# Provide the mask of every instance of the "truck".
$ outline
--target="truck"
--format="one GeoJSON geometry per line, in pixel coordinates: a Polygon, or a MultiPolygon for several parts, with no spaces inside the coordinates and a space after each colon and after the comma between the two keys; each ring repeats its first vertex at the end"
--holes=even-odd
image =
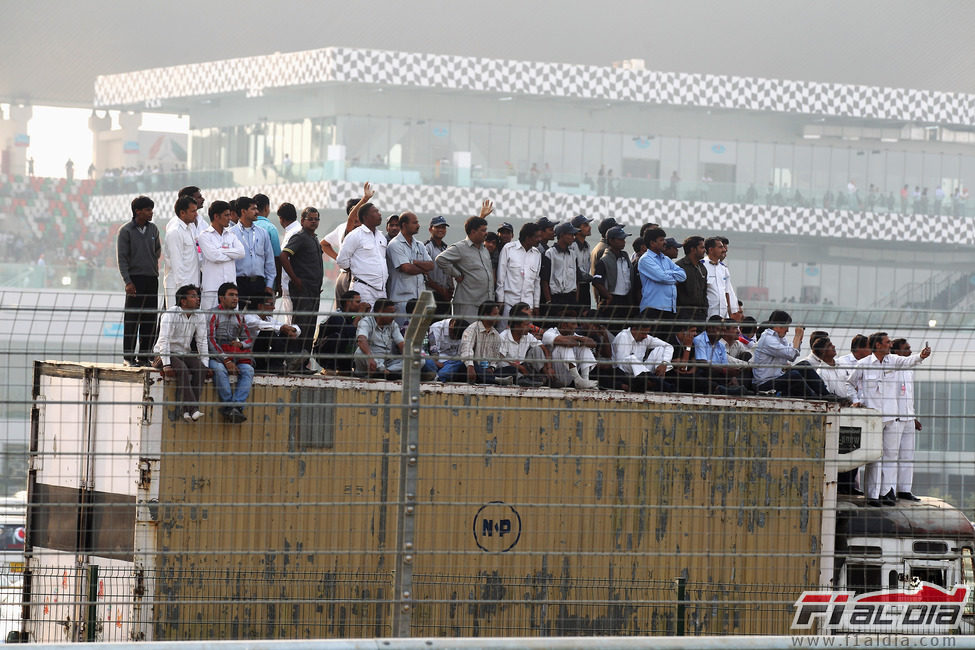
{"type": "MultiPolygon", "coordinates": [[[[180,418],[172,388],[151,370],[106,364],[38,361],[34,364],[21,639],[44,642],[215,639],[446,636],[789,634],[795,601],[811,589],[861,594],[880,589],[972,585],[975,530],[961,511],[936,498],[872,509],[859,497],[837,496],[836,473],[879,459],[881,421],[877,412],[829,403],[778,398],[656,394],[368,380],[329,376],[257,376],[243,426],[217,422],[212,405],[198,424],[180,418]]],[[[209,385],[203,400],[217,401],[209,385]]]]}

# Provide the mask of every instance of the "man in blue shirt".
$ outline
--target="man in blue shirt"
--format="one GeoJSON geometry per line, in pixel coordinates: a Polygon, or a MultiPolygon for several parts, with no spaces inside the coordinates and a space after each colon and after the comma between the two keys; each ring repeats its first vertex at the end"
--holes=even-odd
{"type": "Polygon", "coordinates": [[[231,231],[243,245],[246,254],[235,261],[236,271],[236,281],[241,302],[246,304],[256,299],[261,299],[266,295],[273,295],[275,279],[275,259],[267,231],[255,223],[257,212],[254,200],[248,197],[240,197],[236,202],[235,208],[239,217],[238,226],[231,231]]]}
{"type": "Polygon", "coordinates": [[[728,365],[728,360],[726,346],[722,336],[724,331],[725,323],[720,316],[714,315],[709,318],[705,331],[694,337],[694,355],[697,362],[704,364],[697,369],[697,384],[707,392],[717,394],[740,395],[753,393],[748,389],[741,385],[738,379],[740,373],[739,369],[728,365]]]}
{"type": "Polygon", "coordinates": [[[650,228],[643,237],[648,249],[639,260],[638,269],[642,285],[641,312],[645,318],[652,322],[656,321],[656,325],[652,325],[656,337],[667,341],[671,334],[671,321],[676,318],[677,305],[676,300],[677,295],[676,284],[686,280],[686,272],[664,253],[666,246],[666,232],[659,228],[650,228]]]}
{"type": "Polygon", "coordinates": [[[275,261],[275,281],[274,286],[276,291],[280,286],[280,278],[281,268],[280,257],[281,251],[280,236],[277,228],[269,221],[270,208],[269,197],[260,193],[253,196],[257,210],[257,217],[254,223],[267,231],[270,240],[275,261]]]}

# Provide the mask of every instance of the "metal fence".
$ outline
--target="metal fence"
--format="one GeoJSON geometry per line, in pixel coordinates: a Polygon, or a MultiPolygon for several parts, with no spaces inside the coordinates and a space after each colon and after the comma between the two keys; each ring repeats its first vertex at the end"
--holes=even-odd
{"type": "MultiPolygon", "coordinates": [[[[909,589],[918,576],[946,587],[973,582],[971,526],[959,499],[874,509],[836,495],[840,429],[862,413],[822,401],[760,396],[644,393],[426,381],[422,307],[408,324],[402,379],[369,379],[340,375],[259,375],[246,402],[247,421],[236,425],[217,418],[218,398],[207,383],[201,422],[184,422],[173,386],[152,370],[121,367],[114,346],[86,343],[108,317],[94,305],[72,320],[69,310],[44,307],[60,321],[61,335],[48,322],[40,349],[26,352],[8,342],[7,408],[31,414],[20,440],[9,424],[4,456],[26,453],[22,495],[8,514],[26,527],[25,557],[10,551],[0,622],[10,640],[91,642],[412,637],[477,638],[772,635],[790,634],[797,599],[805,589],[909,589]],[[906,533],[914,517],[923,517],[927,532],[906,533]]],[[[963,459],[934,455],[919,436],[918,476],[950,473],[963,459]]],[[[919,381],[966,381],[965,367],[943,357],[919,372],[919,381]]],[[[937,435],[963,436],[966,413],[925,413],[920,419],[947,422],[937,435]]],[[[968,355],[965,330],[934,338],[932,345],[968,355]]],[[[5,310],[8,323],[24,323],[41,310],[35,306],[5,310]]]]}

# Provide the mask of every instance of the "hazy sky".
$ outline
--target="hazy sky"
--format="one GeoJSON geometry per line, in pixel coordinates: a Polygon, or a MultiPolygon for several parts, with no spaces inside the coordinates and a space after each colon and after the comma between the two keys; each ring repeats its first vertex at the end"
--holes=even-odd
{"type": "Polygon", "coordinates": [[[35,103],[65,102],[88,105],[95,75],[184,63],[337,45],[508,58],[604,64],[623,58],[644,58],[653,70],[718,73],[975,92],[975,76],[971,64],[975,50],[975,4],[969,0],[744,0],[537,0],[369,0],[291,0],[207,0],[203,2],[119,2],[115,0],[0,0],[6,29],[0,43],[0,101],[34,99],[35,103]]]}

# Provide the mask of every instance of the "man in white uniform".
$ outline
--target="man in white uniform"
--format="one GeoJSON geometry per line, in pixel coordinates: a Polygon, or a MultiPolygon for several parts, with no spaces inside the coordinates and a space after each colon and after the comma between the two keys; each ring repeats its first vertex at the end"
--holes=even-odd
{"type": "Polygon", "coordinates": [[[223,201],[216,201],[211,203],[209,210],[211,225],[199,235],[199,243],[203,259],[202,272],[202,296],[201,307],[204,311],[216,309],[218,302],[217,291],[222,284],[236,282],[236,260],[245,256],[245,249],[239,239],[231,233],[229,227],[232,211],[229,204],[223,201]]]}

